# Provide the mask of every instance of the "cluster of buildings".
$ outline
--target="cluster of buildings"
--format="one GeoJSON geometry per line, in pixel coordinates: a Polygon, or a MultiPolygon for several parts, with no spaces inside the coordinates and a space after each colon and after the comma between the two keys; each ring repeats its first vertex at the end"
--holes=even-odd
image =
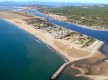
{"type": "Polygon", "coordinates": [[[82,48],[87,47],[93,43],[94,41],[95,43],[95,39],[90,37],[77,32],[70,30],[60,26],[50,23],[46,20],[41,18],[28,18],[30,19],[25,19],[26,23],[33,26],[37,29],[41,30],[42,31],[47,31],[49,34],[50,35],[55,39],[64,39],[70,41],[71,39],[72,43],[79,44],[80,44],[82,48]]]}

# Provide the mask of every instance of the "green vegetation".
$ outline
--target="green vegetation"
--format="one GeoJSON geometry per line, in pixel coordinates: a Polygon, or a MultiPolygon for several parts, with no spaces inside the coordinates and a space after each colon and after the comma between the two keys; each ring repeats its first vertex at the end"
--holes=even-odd
{"type": "Polygon", "coordinates": [[[78,7],[74,6],[65,7],[55,8],[50,8],[49,10],[49,8],[42,10],[43,9],[39,9],[39,11],[43,12],[42,11],[51,13],[59,15],[66,16],[68,17],[68,20],[67,21],[72,23],[84,25],[91,27],[93,27],[97,29],[108,29],[108,6],[104,6],[106,5],[102,6],[78,6],[80,7],[76,6],[78,7]]]}
{"type": "Polygon", "coordinates": [[[24,20],[27,24],[35,26],[33,27],[42,31],[47,31],[49,34],[50,35],[55,39],[63,39],[68,40],[73,42],[71,43],[79,44],[83,45],[80,47],[83,48],[90,46],[94,41],[95,43],[95,39],[90,37],[77,32],[70,30],[60,26],[55,25],[51,23],[49,23],[46,19],[31,17],[33,18],[24,19],[24,20]]]}
{"type": "Polygon", "coordinates": [[[31,13],[27,12],[19,11],[9,11],[14,13],[20,15],[27,17],[32,17],[31,13]]]}
{"type": "Polygon", "coordinates": [[[32,25],[37,29],[43,28],[47,27],[46,28],[51,26],[55,26],[54,25],[50,23],[45,19],[32,17],[28,19],[26,19],[24,20],[28,23],[26,24],[32,25]]]}
{"type": "Polygon", "coordinates": [[[92,44],[95,40],[94,38],[88,37],[87,36],[88,40],[81,48],[87,47],[88,46],[92,44]]]}

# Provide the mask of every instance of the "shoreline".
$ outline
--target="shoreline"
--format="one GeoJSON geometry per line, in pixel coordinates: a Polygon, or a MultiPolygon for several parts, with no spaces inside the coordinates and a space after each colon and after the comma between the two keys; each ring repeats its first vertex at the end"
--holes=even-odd
{"type": "MultiPolygon", "coordinates": [[[[9,20],[9,19],[2,19],[10,23],[15,25],[16,26],[24,30],[24,31],[26,31],[43,42],[42,42],[49,46],[56,51],[59,55],[64,55],[62,57],[64,56],[64,57],[66,57],[66,59],[68,59],[69,61],[76,61],[76,60],[79,60],[82,59],[91,55],[92,53],[95,54],[95,52],[94,51],[84,50],[82,49],[82,51],[90,52],[90,54],[88,54],[82,57],[77,57],[77,58],[74,58],[74,57],[69,57],[69,55],[67,55],[67,53],[61,50],[62,50],[57,48],[59,46],[55,45],[53,41],[57,41],[57,42],[60,42],[61,44],[64,44],[64,43],[62,43],[59,40],[56,40],[56,39],[51,39],[51,38],[50,39],[48,35],[43,35],[44,33],[40,31],[33,28],[33,27],[24,23],[24,25],[21,25],[21,24],[14,22],[15,19],[9,20]],[[24,27],[24,25],[28,27],[24,27]],[[38,35],[38,34],[41,34],[41,35],[38,35]],[[31,31],[28,30],[30,29],[31,31]],[[28,28],[27,30],[26,28],[28,28]],[[46,39],[43,39],[46,38],[46,39]],[[34,31],[32,32],[32,31],[34,31]],[[35,31],[37,31],[35,32],[35,31]],[[43,37],[43,36],[45,36],[43,37]],[[49,40],[47,41],[47,40],[49,40]],[[42,36],[43,35],[43,36],[42,36]],[[49,41],[49,42],[48,42],[49,41]],[[73,59],[72,59],[73,58],[73,59]]],[[[75,49],[80,51],[81,49],[80,48],[76,48],[74,47],[75,49]]],[[[100,46],[101,46],[103,43],[100,46]]],[[[17,20],[18,20],[18,19],[17,20]]],[[[20,21],[20,20],[19,20],[20,21]]],[[[45,33],[46,33],[46,32],[45,33]]]]}
{"type": "Polygon", "coordinates": [[[63,58],[65,62],[69,62],[70,60],[66,57],[60,53],[48,44],[44,42],[39,38],[27,31],[23,29],[15,24],[14,24],[9,21],[5,19],[0,18],[1,20],[5,21],[10,24],[13,25],[18,28],[24,31],[28,34],[29,34],[34,37],[37,41],[38,43],[38,41],[43,43],[42,44],[46,45],[46,47],[48,47],[51,51],[55,52],[55,53],[63,58]]]}
{"type": "MultiPolygon", "coordinates": [[[[26,28],[24,30],[23,26],[19,26],[21,25],[14,22],[14,20],[4,19],[3,19],[4,20],[7,22],[8,22],[13,25],[14,25],[22,30],[26,31],[28,33],[37,38],[41,41],[44,42],[42,43],[48,46],[50,46],[51,49],[55,51],[56,51],[57,54],[61,56],[67,64],[67,62],[73,63],[71,62],[78,61],[84,59],[90,58],[94,56],[95,54],[95,52],[93,52],[90,54],[89,55],[77,58],[72,57],[74,58],[70,57],[69,58],[66,54],[62,54],[64,53],[59,50],[55,48],[56,46],[55,47],[50,44],[46,43],[48,42],[43,41],[43,39],[40,39],[38,35],[32,35],[34,34],[26,30],[26,28]],[[71,58],[72,58],[72,59],[71,60],[71,58]],[[66,60],[67,61],[65,61],[65,60],[66,60]]],[[[29,25],[27,27],[31,28],[31,29],[35,30],[34,28],[29,25]]],[[[36,30],[36,31],[37,31],[38,30],[36,30]]],[[[40,32],[40,31],[39,30],[39,32],[40,32]]],[[[41,33],[42,33],[42,32],[41,31],[41,33]]],[[[84,75],[84,77],[85,77],[85,76],[84,75]]]]}
{"type": "MultiPolygon", "coordinates": [[[[46,43],[38,37],[40,38],[25,30],[24,29],[16,24],[15,24],[8,20],[8,19],[2,19],[3,20],[11,24],[16,26],[14,26],[22,30],[27,32],[28,33],[32,36],[38,39],[39,41],[41,41],[42,43],[45,44],[47,47],[50,47],[55,52],[59,55],[64,59],[68,60],[68,61],[71,61],[68,58],[61,54],[60,52],[54,49],[52,46],[46,43]]],[[[0,18],[1,19],[1,18],[0,18]]],[[[33,28],[34,29],[34,28],[33,28]]]]}
{"type": "MultiPolygon", "coordinates": [[[[39,41],[40,41],[48,47],[55,51],[56,51],[57,54],[61,56],[60,57],[64,59],[65,60],[64,58],[68,59],[68,62],[73,63],[74,61],[76,65],[78,61],[80,62],[84,62],[81,60],[87,61],[87,60],[91,62],[92,63],[96,63],[96,62],[101,60],[105,57],[107,56],[103,54],[98,50],[103,44],[103,43],[97,41],[99,40],[95,40],[98,42],[96,42],[92,45],[90,46],[90,50],[84,50],[80,48],[75,47],[75,45],[70,45],[64,42],[62,41],[64,40],[57,39],[53,39],[53,38],[49,36],[47,32],[36,29],[32,26],[27,24],[27,23],[22,20],[24,19],[18,16],[17,17],[19,18],[14,18],[13,19],[14,15],[10,15],[12,16],[9,16],[9,18],[7,18],[0,16],[2,17],[1,19],[9,23],[9,24],[16,25],[14,26],[26,32],[34,37],[39,39],[39,41]],[[13,18],[10,18],[11,17],[13,18]]],[[[100,65],[103,67],[100,69],[103,69],[99,71],[102,72],[101,76],[108,75],[108,74],[103,72],[103,70],[106,70],[107,72],[108,68],[106,67],[104,67],[108,65],[108,63],[104,61],[103,63],[106,63],[104,64],[105,65],[99,64],[99,68],[100,66],[100,65]]],[[[93,76],[99,77],[97,75],[91,74],[90,75],[90,76],[88,76],[85,74],[84,73],[84,77],[90,77],[95,78],[91,76],[93,76]]],[[[5,16],[6,16],[5,14],[1,14],[5,16]]],[[[94,69],[93,69],[94,71],[96,70],[94,69]]],[[[8,13],[6,13],[7,14],[8,16],[8,13]]],[[[81,66],[76,66],[79,67],[81,66]]]]}
{"type": "MultiPolygon", "coordinates": [[[[11,24],[14,25],[22,30],[27,31],[25,32],[29,33],[40,40],[41,41],[48,46],[52,47],[50,48],[57,52],[58,56],[59,54],[65,61],[65,58],[68,59],[68,62],[72,62],[71,63],[79,60],[91,58],[95,56],[96,54],[97,56],[96,51],[97,53],[99,46],[100,48],[103,43],[100,43],[98,46],[97,44],[98,48],[95,49],[97,50],[92,51],[88,50],[84,50],[80,48],[76,48],[73,44],[72,47],[68,44],[67,45],[64,41],[63,43],[63,40],[58,39],[54,39],[49,36],[47,32],[43,31],[43,32],[34,28],[33,26],[29,25],[22,20],[22,18],[18,19],[20,18],[16,19],[16,18],[9,19],[11,18],[2,18],[2,19],[11,24]]],[[[101,54],[99,55],[103,55],[102,53],[100,54],[99,52],[98,55],[101,54]]]]}

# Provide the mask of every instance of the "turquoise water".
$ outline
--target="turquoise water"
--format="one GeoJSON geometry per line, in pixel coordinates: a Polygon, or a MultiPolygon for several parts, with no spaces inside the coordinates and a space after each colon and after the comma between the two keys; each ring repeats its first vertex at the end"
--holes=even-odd
{"type": "MultiPolygon", "coordinates": [[[[65,62],[64,59],[55,52],[48,48],[47,45],[46,45],[30,34],[11,24],[2,20],[0,20],[0,80],[50,80],[51,75],[65,62]]],[[[62,74],[57,80],[80,80],[82,79],[71,77],[73,76],[68,74],[64,72],[62,74]]],[[[82,80],[84,80],[83,78],[82,80]]]]}

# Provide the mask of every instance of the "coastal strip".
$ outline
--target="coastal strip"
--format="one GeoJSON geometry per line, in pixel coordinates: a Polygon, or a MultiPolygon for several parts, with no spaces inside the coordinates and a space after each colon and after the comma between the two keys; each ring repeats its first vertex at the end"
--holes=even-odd
{"type": "MultiPolygon", "coordinates": [[[[32,34],[32,35],[36,36],[38,38],[43,41],[45,43],[52,47],[60,53],[65,56],[66,58],[69,59],[69,61],[73,61],[76,60],[77,58],[76,59],[72,57],[69,57],[68,53],[65,52],[63,49],[59,49],[57,46],[61,47],[61,46],[59,46],[60,44],[63,44],[64,47],[63,48],[65,48],[67,44],[64,44],[64,42],[63,43],[61,43],[61,41],[59,41],[58,39],[54,39],[52,38],[51,37],[49,38],[49,36],[47,32],[41,32],[41,31],[37,30],[30,25],[27,25],[26,23],[19,19],[3,19],[11,23],[16,25],[16,26],[20,27],[22,29],[32,34]],[[54,43],[57,43],[56,45],[54,43]],[[20,22],[19,24],[18,22],[20,22]],[[43,34],[44,33],[44,34],[43,34]],[[58,44],[58,45],[57,44],[58,44]]],[[[74,48],[74,47],[72,48],[70,47],[70,49],[69,49],[70,50],[70,49],[75,49],[80,51],[80,50],[82,51],[80,48],[74,48]]],[[[90,52],[91,53],[91,51],[88,50],[83,50],[84,52],[88,52],[89,53],[90,52]]],[[[104,44],[100,42],[98,44],[104,44]]],[[[92,54],[88,54],[88,56],[92,54]]],[[[98,45],[101,46],[101,45],[98,45]]],[[[68,47],[68,46],[67,46],[68,47]]],[[[74,54],[73,54],[74,55],[74,54]]],[[[80,54],[79,54],[80,55],[80,54]]],[[[84,57],[84,56],[83,56],[84,57]]],[[[80,58],[80,57],[79,58],[80,58]]]]}
{"type": "MultiPolygon", "coordinates": [[[[55,30],[50,29],[50,28],[48,26],[48,30],[49,28],[50,30],[50,34],[49,35],[48,31],[47,31],[43,29],[47,29],[42,27],[41,29],[37,29],[35,29],[39,27],[40,28],[40,26],[41,25],[41,26],[44,24],[40,24],[39,25],[39,26],[35,27],[33,26],[34,24],[31,25],[27,24],[28,23],[24,21],[25,20],[27,21],[27,19],[29,23],[30,20],[30,23],[34,21],[37,21],[37,19],[35,18],[28,18],[23,16],[23,17],[17,14],[16,13],[14,17],[14,12],[12,16],[11,14],[12,13],[5,13],[4,11],[5,15],[3,14],[0,14],[2,16],[0,16],[2,19],[7,21],[26,31],[35,36],[41,40],[45,43],[52,47],[55,50],[68,59],[70,63],[75,61],[83,59],[92,57],[99,48],[103,43],[104,42],[98,41],[97,40],[92,38],[85,35],[80,35],[82,34],[72,31],[70,31],[64,28],[62,28],[58,26],[53,26],[55,30]],[[99,46],[95,48],[96,51],[94,52],[93,52],[90,50],[86,50],[88,46],[89,44],[89,46],[93,44],[93,43],[96,44],[100,44],[96,46],[99,46]],[[67,35],[69,36],[64,38],[65,34],[65,32],[70,33],[67,35]],[[64,36],[61,36],[61,33],[64,34],[64,36]],[[79,40],[80,38],[80,36],[82,40],[81,41],[79,40]],[[6,14],[7,14],[8,18],[6,18],[6,14]],[[72,41],[71,43],[70,40],[67,39],[72,39],[71,41],[72,41]],[[84,49],[83,47],[83,49],[81,48],[82,46],[83,45],[84,49]],[[64,33],[60,31],[62,31],[63,29],[64,33]],[[83,40],[85,41],[87,42],[83,42],[83,40]],[[16,15],[17,17],[17,18],[15,17],[16,15]],[[73,38],[75,39],[73,40],[72,38],[73,38]],[[60,39],[61,38],[62,38],[64,39],[60,39]],[[11,16],[9,16],[10,14],[11,16]],[[83,43],[81,44],[79,43],[83,43]],[[84,46],[83,44],[85,44],[84,46]],[[3,16],[4,15],[4,18],[3,16]],[[70,36],[71,35],[73,36],[70,36]]],[[[48,25],[52,25],[53,24],[49,24],[48,22],[48,25]]],[[[47,23],[47,22],[42,21],[45,23],[47,23]]],[[[40,18],[39,20],[41,20],[40,18]]],[[[33,22],[35,23],[37,22],[33,22]]],[[[93,46],[94,48],[94,45],[93,46]]]]}

